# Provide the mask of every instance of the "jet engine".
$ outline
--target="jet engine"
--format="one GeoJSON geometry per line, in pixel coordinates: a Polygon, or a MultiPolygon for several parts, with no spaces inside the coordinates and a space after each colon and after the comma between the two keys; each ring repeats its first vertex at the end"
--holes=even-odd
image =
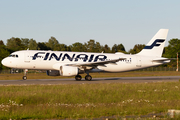
{"type": "Polygon", "coordinates": [[[79,69],[77,67],[67,66],[60,66],[60,75],[63,76],[73,76],[78,75],[79,71],[78,73],[79,69]]]}
{"type": "Polygon", "coordinates": [[[84,70],[80,70],[78,67],[66,66],[60,66],[60,70],[47,70],[47,75],[50,76],[61,76],[59,75],[64,76],[75,76],[79,74],[83,74],[84,72],[84,70]]]}

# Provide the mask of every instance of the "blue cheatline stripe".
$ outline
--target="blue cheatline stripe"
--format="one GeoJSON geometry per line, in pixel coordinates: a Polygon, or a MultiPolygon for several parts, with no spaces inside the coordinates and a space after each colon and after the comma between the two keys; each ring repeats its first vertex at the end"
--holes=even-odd
{"type": "Polygon", "coordinates": [[[157,47],[161,45],[162,44],[158,44],[157,42],[162,43],[166,40],[164,39],[157,39],[149,46],[145,46],[144,49],[151,49],[156,46],[157,47]]]}

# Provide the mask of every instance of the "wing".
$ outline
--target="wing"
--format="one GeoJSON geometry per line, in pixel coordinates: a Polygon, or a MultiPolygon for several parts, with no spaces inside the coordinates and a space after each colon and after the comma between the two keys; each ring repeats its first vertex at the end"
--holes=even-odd
{"type": "Polygon", "coordinates": [[[69,66],[80,67],[84,68],[82,67],[89,67],[94,68],[98,66],[105,66],[105,64],[115,64],[116,66],[116,62],[127,59],[125,58],[121,58],[117,59],[109,60],[96,62],[82,63],[78,63],[68,64],[65,65],[69,66]]]}

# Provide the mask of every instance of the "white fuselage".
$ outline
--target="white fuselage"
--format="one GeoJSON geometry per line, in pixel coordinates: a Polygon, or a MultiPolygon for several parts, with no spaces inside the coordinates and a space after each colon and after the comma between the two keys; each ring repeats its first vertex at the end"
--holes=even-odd
{"type": "Polygon", "coordinates": [[[108,53],[100,53],[80,52],[76,52],[56,51],[46,51],[28,50],[24,50],[22,51],[18,51],[11,54],[12,55],[14,55],[14,57],[8,57],[4,59],[3,59],[2,63],[6,66],[11,68],[22,69],[29,69],[48,70],[59,70],[59,66],[62,66],[68,64],[87,63],[91,63],[100,61],[113,60],[113,59],[126,58],[125,60],[121,60],[113,64],[110,63],[103,66],[97,66],[97,68],[104,71],[113,72],[120,72],[133,70],[140,69],[148,67],[155,66],[162,64],[164,63],[159,62],[153,62],[153,59],[157,59],[154,57],[135,55],[119,53],[114,54],[108,53]]]}

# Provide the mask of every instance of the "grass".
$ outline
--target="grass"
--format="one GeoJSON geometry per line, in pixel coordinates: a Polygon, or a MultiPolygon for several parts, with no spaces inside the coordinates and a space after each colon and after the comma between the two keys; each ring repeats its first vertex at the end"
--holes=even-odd
{"type": "MultiPolygon", "coordinates": [[[[180,109],[180,82],[169,82],[163,83],[151,83],[125,84],[121,83],[103,84],[91,84],[69,85],[46,85],[14,86],[0,86],[0,119],[59,119],[70,118],[74,119],[81,118],[98,118],[104,116],[111,116],[122,117],[128,115],[136,115],[134,116],[146,115],[150,113],[157,113],[166,112],[170,109],[180,109]]],[[[138,77],[147,76],[178,76],[180,72],[160,71],[153,72],[141,71],[132,71],[134,72],[114,73],[91,73],[92,77],[129,77],[140,76],[138,77]]],[[[51,76],[48,76],[44,73],[28,73],[28,79],[50,79],[71,78],[75,77],[65,77],[59,76],[55,77],[51,76]]],[[[0,74],[0,80],[7,80],[22,79],[23,73],[19,74],[0,74]]],[[[81,76],[84,77],[85,73],[81,76]]]]}
{"type": "MultiPolygon", "coordinates": [[[[90,73],[90,74],[93,78],[110,77],[132,77],[137,76],[135,77],[150,76],[179,76],[180,72],[172,71],[151,71],[153,72],[145,71],[134,71],[130,72],[116,73],[90,73]]],[[[53,79],[70,78],[74,78],[74,76],[72,77],[55,76],[47,76],[46,73],[28,73],[27,75],[28,79],[53,79]]],[[[18,80],[22,79],[23,73],[18,73],[14,74],[0,74],[0,80],[18,80]]],[[[84,78],[86,74],[82,74],[83,79],[84,78]]]]}
{"type": "Polygon", "coordinates": [[[149,114],[150,113],[157,113],[166,112],[170,109],[180,109],[180,82],[163,82],[159,83],[140,83],[126,84],[121,83],[103,84],[90,84],[68,85],[46,85],[14,86],[0,86],[0,119],[59,119],[70,118],[74,119],[81,118],[87,118],[89,119],[94,118],[98,118],[104,116],[117,116],[115,117],[130,115],[136,115],[136,116],[149,114]]]}

